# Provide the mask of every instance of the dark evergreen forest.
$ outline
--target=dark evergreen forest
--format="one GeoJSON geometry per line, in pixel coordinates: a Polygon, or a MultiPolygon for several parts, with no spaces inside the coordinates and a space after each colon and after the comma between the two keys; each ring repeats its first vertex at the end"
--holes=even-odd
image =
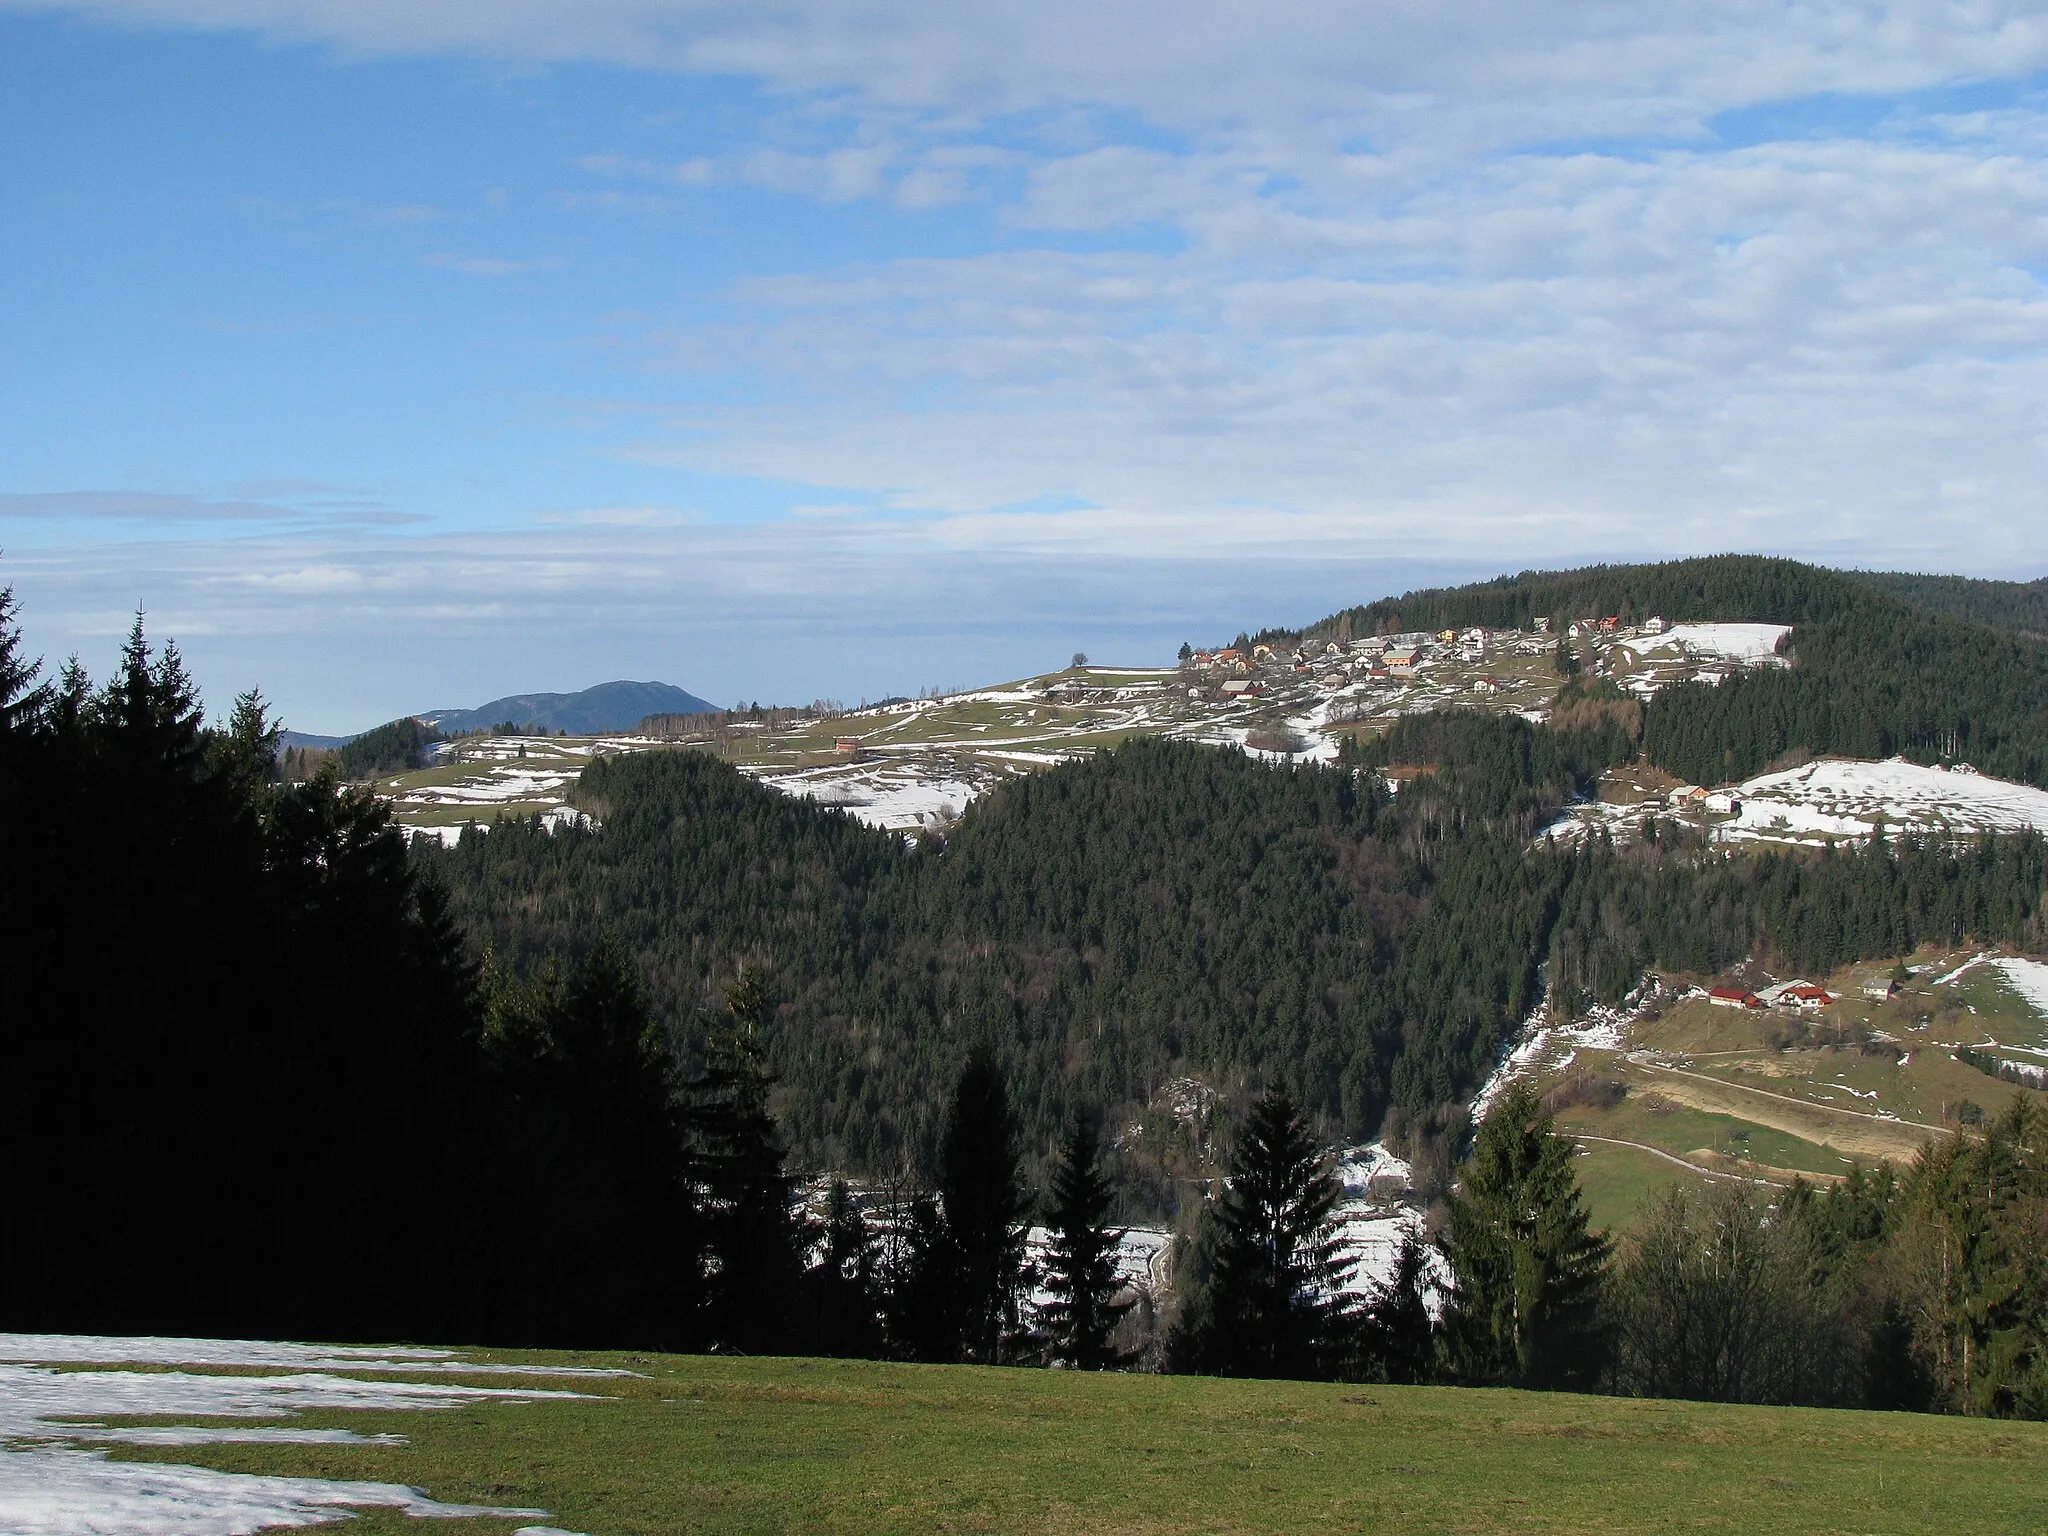
{"type": "Polygon", "coordinates": [[[442,739],[437,731],[410,717],[404,717],[387,723],[353,738],[335,751],[334,762],[340,778],[358,780],[419,768],[424,765],[428,747],[442,739]]]}
{"type": "Polygon", "coordinates": [[[1538,999],[1545,962],[1568,999],[1617,1001],[1653,966],[1707,972],[1757,952],[1811,969],[1965,936],[2039,943],[2047,863],[2040,838],[1989,839],[1963,847],[1904,841],[1855,850],[1730,856],[1669,825],[1641,845],[1529,849],[1534,832],[1628,744],[1615,730],[1559,733],[1513,718],[1464,714],[1403,721],[1376,754],[1434,767],[1394,797],[1347,766],[1277,768],[1216,748],[1141,739],[1015,783],[973,806],[947,842],[910,846],[832,809],[778,795],[703,753],[648,753],[594,764],[581,793],[602,824],[576,833],[511,823],[414,855],[497,963],[519,972],[616,934],[674,1018],[696,1017],[742,963],[759,968],[772,996],[765,1048],[779,1078],[778,1117],[802,1162],[883,1177],[934,1166],[940,1093],[973,1048],[991,1051],[1012,1087],[1030,1156],[1044,1157],[1077,1110],[1100,1108],[1133,1120],[1170,1078],[1194,1072],[1240,1101],[1280,1084],[1334,1136],[1369,1136],[1392,1106],[1424,1119],[1467,1096],[1538,999]]]}
{"type": "Polygon", "coordinates": [[[632,975],[595,954],[523,1014],[483,977],[436,889],[419,881],[383,806],[332,781],[278,783],[276,727],[253,692],[211,729],[174,647],[151,650],[138,622],[115,675],[97,687],[74,664],[46,682],[18,652],[10,593],[0,592],[0,1172],[11,1194],[0,1212],[0,1326],[33,1330],[364,1338],[422,1337],[689,1344],[695,1328],[691,1211],[670,1091],[670,1054],[632,975]]]}
{"type": "Polygon", "coordinates": [[[2018,634],[2038,642],[2048,642],[2048,577],[2026,582],[1983,580],[1947,575],[1857,572],[1856,578],[1930,611],[2018,634]]]}

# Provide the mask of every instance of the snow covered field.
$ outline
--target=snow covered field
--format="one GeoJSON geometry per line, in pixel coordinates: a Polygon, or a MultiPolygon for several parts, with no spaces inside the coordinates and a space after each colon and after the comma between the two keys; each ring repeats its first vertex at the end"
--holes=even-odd
{"type": "Polygon", "coordinates": [[[1999,972],[2010,989],[2017,994],[2042,1018],[2048,1019],[2048,963],[2023,958],[2004,958],[1988,961],[1989,966],[1999,972]]]}
{"type": "Polygon", "coordinates": [[[1881,825],[1931,832],[2006,832],[2030,829],[2048,831],[2048,792],[1966,771],[1944,771],[1895,758],[1877,762],[1829,759],[1747,781],[1740,789],[1741,812],[1715,830],[1718,838],[1729,841],[1780,841],[1828,837],[1868,837],[1881,825]]]}
{"type": "MultiPolygon", "coordinates": [[[[1732,816],[1707,815],[1706,827],[1715,841],[1796,843],[1869,838],[1881,827],[1891,834],[1967,835],[2048,829],[2048,792],[1963,769],[1945,770],[1894,758],[1881,761],[1825,759],[1751,779],[1729,793],[1740,804],[1732,816]]],[[[1601,829],[1620,843],[1638,837],[1647,818],[1697,814],[1655,798],[1634,803],[1578,802],[1537,835],[1568,843],[1601,829]]]]}
{"type": "Polygon", "coordinates": [[[759,775],[761,781],[782,792],[843,809],[870,826],[893,831],[911,831],[953,820],[980,794],[1011,774],[1011,770],[909,758],[849,765],[829,764],[819,768],[759,775]]]}
{"type": "MultiPolygon", "coordinates": [[[[1756,664],[1774,655],[1777,642],[1791,630],[1789,625],[1761,623],[1732,623],[1711,622],[1675,625],[1660,638],[1666,646],[1677,646],[1697,655],[1718,657],[1747,664],[1756,664]]],[[[1652,643],[1640,646],[1646,650],[1661,648],[1652,643]]]]}
{"type": "MultiPolygon", "coordinates": [[[[186,1446],[238,1443],[402,1445],[401,1435],[303,1427],[288,1422],[306,1410],[434,1411],[484,1400],[528,1401],[588,1396],[571,1390],[389,1379],[438,1373],[603,1376],[620,1372],[473,1365],[443,1351],[344,1349],[267,1342],[0,1334],[0,1531],[9,1536],[223,1536],[346,1520],[351,1508],[383,1507],[425,1520],[487,1516],[540,1521],[547,1511],[447,1504],[404,1485],[329,1479],[257,1476],[163,1463],[125,1463],[106,1459],[109,1445],[186,1446]],[[163,1369],[178,1366],[286,1368],[292,1374],[252,1376],[163,1369]],[[115,1417],[191,1418],[191,1423],[111,1428],[102,1421],[115,1417]]],[[[523,1536],[552,1536],[548,1526],[526,1525],[523,1536]]]]}

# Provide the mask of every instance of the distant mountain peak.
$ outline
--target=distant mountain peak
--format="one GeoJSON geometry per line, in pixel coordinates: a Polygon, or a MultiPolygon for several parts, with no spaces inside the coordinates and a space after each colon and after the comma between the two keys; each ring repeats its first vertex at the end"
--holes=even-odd
{"type": "Polygon", "coordinates": [[[674,685],[656,681],[615,680],[572,693],[534,693],[502,697],[471,709],[446,708],[423,711],[416,717],[446,735],[491,727],[509,721],[522,728],[580,735],[629,730],[647,715],[661,713],[703,713],[718,707],[674,685]]]}

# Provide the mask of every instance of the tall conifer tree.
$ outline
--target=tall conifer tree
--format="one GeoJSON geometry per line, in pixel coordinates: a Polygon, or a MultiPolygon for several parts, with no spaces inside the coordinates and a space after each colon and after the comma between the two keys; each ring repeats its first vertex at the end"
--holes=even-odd
{"type": "Polygon", "coordinates": [[[758,972],[749,966],[726,990],[729,1021],[711,1034],[705,1072],[692,1084],[695,1166],[703,1201],[710,1270],[707,1279],[710,1336],[714,1343],[746,1353],[773,1352],[787,1347],[808,1235],[795,1205],[795,1181],[785,1169],[785,1151],[768,1101],[774,1079],[766,1063],[761,1037],[768,997],[758,972]]]}
{"type": "Polygon", "coordinates": [[[960,1305],[960,1351],[963,1358],[990,1364],[1002,1361],[1017,1330],[1026,1277],[1024,1260],[1029,1204],[1021,1180],[1017,1129],[1006,1086],[991,1056],[979,1049],[967,1060],[956,1087],[944,1142],[941,1187],[944,1227],[960,1305]]]}
{"type": "Polygon", "coordinates": [[[918,1195],[901,1211],[885,1264],[884,1310],[887,1335],[893,1353],[912,1360],[935,1363],[957,1362],[962,1356],[962,1299],[959,1285],[957,1255],[936,1201],[928,1195],[918,1195]]]}
{"type": "Polygon", "coordinates": [[[1339,1289],[1346,1257],[1332,1212],[1343,1190],[1287,1093],[1275,1088],[1255,1105],[1238,1137],[1228,1182],[1216,1209],[1217,1233],[1213,1271],[1205,1300],[1174,1351],[1189,1368],[1226,1375],[1316,1379],[1338,1377],[1354,1364],[1355,1323],[1350,1304],[1339,1289]]]}
{"type": "Polygon", "coordinates": [[[1115,1259],[1123,1234],[1106,1225],[1114,1193],[1100,1162],[1099,1136],[1093,1124],[1083,1118],[1071,1130],[1054,1174],[1047,1219],[1050,1235],[1044,1286],[1054,1299],[1040,1310],[1040,1320],[1049,1337],[1048,1357],[1052,1363],[1088,1370],[1109,1369],[1122,1360],[1109,1341],[1115,1328],[1135,1301],[1116,1299],[1124,1287],[1115,1259]]]}
{"type": "Polygon", "coordinates": [[[1431,1249],[1419,1232],[1411,1230],[1403,1236],[1391,1274],[1374,1287],[1361,1316],[1362,1350],[1378,1372],[1394,1384],[1413,1384],[1430,1380],[1435,1366],[1435,1326],[1429,1306],[1434,1280],[1430,1270],[1431,1249]]]}
{"type": "Polygon", "coordinates": [[[1454,1278],[1444,1325],[1453,1368],[1467,1381],[1553,1388],[1589,1388],[1599,1380],[1607,1362],[1608,1342],[1599,1311],[1613,1245],[1604,1233],[1590,1233],[1584,1202],[1571,1164],[1576,1148],[1568,1138],[1553,1134],[1553,1119],[1543,1111],[1533,1086],[1524,1081],[1504,1093],[1482,1122],[1458,1192],[1449,1197],[1449,1223],[1441,1241],[1454,1278]]]}
{"type": "Polygon", "coordinates": [[[881,1296],[874,1234],[844,1179],[834,1179],[828,1187],[819,1262],[806,1272],[803,1283],[802,1345],[807,1352],[826,1356],[868,1358],[878,1355],[882,1341],[881,1296]]]}

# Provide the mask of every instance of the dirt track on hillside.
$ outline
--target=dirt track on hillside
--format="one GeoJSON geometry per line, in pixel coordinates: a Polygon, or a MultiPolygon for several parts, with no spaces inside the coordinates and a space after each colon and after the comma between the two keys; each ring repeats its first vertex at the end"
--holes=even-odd
{"type": "Polygon", "coordinates": [[[1887,1120],[1859,1112],[1795,1100],[1787,1096],[1644,1062],[1630,1064],[1647,1075],[1656,1092],[1682,1105],[1705,1112],[1729,1115],[1851,1156],[1880,1158],[1897,1162],[1911,1161],[1925,1144],[1943,1132],[1909,1122],[1887,1120]]]}

